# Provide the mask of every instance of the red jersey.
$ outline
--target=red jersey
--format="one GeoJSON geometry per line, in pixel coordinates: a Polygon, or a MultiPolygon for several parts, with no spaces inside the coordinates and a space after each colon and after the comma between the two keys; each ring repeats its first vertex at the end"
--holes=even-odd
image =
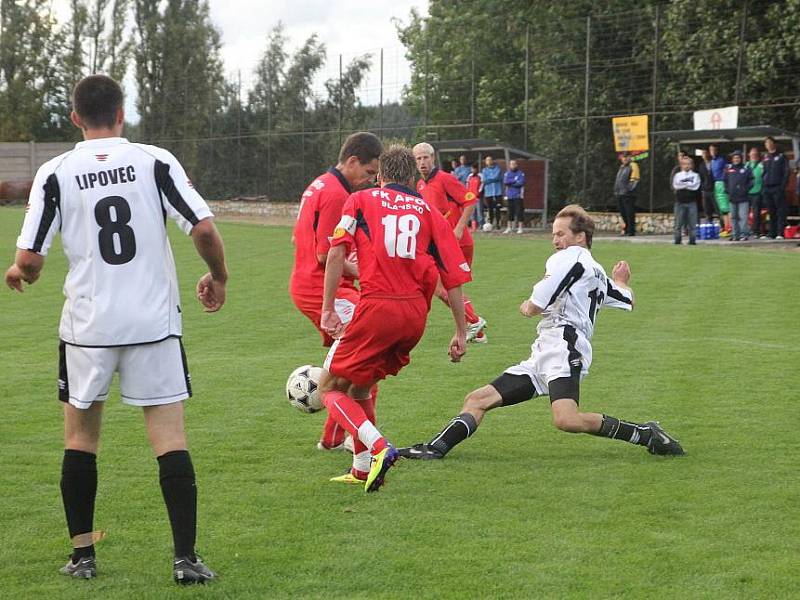
{"type": "MultiPolygon", "coordinates": [[[[327,254],[334,229],[341,218],[343,206],[351,191],[348,182],[338,170],[332,167],[324,174],[313,181],[302,195],[300,209],[294,230],[295,248],[295,259],[290,281],[290,293],[294,295],[318,295],[321,299],[324,289],[324,265],[320,264],[317,255],[327,254]]],[[[352,278],[343,277],[340,286],[355,288],[352,278]]]]}
{"type": "MultiPolygon", "coordinates": [[[[467,190],[452,174],[434,168],[427,180],[421,179],[417,182],[417,190],[430,206],[436,208],[450,224],[451,228],[455,228],[462,215],[462,211],[476,203],[477,198],[476,194],[467,190]]],[[[458,243],[462,246],[473,246],[474,242],[468,228],[467,227],[458,243]]]]}
{"type": "Polygon", "coordinates": [[[358,258],[361,293],[362,298],[403,298],[424,297],[431,300],[436,277],[431,277],[433,269],[437,269],[446,290],[471,281],[470,269],[465,260],[450,226],[438,212],[430,208],[427,203],[410,189],[397,184],[390,184],[383,188],[363,190],[350,195],[343,209],[341,221],[334,231],[332,246],[345,245],[349,251],[355,248],[358,258]]]}
{"type": "Polygon", "coordinates": [[[482,181],[479,174],[470,174],[467,180],[467,190],[471,192],[475,195],[476,199],[480,193],[482,185],[482,181]]]}

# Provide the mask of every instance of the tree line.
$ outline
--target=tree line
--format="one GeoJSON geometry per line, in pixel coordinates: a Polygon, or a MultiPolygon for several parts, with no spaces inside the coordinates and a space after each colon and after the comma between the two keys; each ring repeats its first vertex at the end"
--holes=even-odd
{"type": "MultiPolygon", "coordinates": [[[[280,22],[265,33],[264,49],[247,90],[224,76],[220,34],[211,21],[206,0],[72,0],[66,22],[55,20],[48,0],[0,0],[0,141],[73,141],[80,137],[68,119],[70,89],[87,73],[104,72],[130,84],[139,120],[126,129],[129,139],[167,146],[181,157],[199,188],[210,197],[263,194],[279,199],[296,199],[309,179],[333,162],[342,139],[350,130],[373,129],[385,138],[406,140],[489,137],[550,157],[552,205],[576,199],[597,207],[609,200],[615,165],[610,123],[612,115],[647,113],[655,117],[654,129],[691,128],[691,110],[739,103],[742,124],[771,124],[795,130],[800,112],[800,4],[795,0],[764,2],[717,0],[614,0],[555,3],[538,0],[496,0],[430,1],[427,15],[414,12],[395,23],[413,71],[402,100],[379,107],[362,105],[357,92],[371,69],[376,69],[376,56],[365,54],[342,66],[341,74],[324,81],[325,93],[314,94],[313,86],[328,58],[324,44],[313,34],[294,51],[280,22]]],[[[655,176],[670,173],[673,152],[663,143],[656,146],[655,176]]],[[[649,163],[644,163],[645,178],[652,175],[649,163]]]]}

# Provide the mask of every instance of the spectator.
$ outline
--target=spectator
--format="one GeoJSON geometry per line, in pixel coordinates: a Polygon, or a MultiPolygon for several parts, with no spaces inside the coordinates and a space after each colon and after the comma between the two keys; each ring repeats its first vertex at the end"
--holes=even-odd
{"type": "Polygon", "coordinates": [[[632,161],[629,153],[625,152],[620,155],[621,163],[616,178],[614,186],[614,193],[617,199],[620,213],[624,223],[624,236],[635,236],[635,191],[640,179],[640,173],[638,165],[632,161]]]}
{"type": "Polygon", "coordinates": [[[753,228],[752,233],[755,238],[759,238],[762,234],[761,221],[761,210],[763,205],[761,197],[761,193],[763,185],[763,165],[761,162],[760,150],[754,147],[749,150],[749,161],[746,163],[752,172],[754,177],[753,184],[748,193],[751,208],[753,216],[753,228]]]}
{"type": "Polygon", "coordinates": [[[676,191],[673,185],[674,179],[676,174],[681,171],[683,166],[682,161],[684,157],[688,156],[686,152],[679,150],[676,156],[676,163],[673,167],[671,171],[669,180],[670,188],[673,192],[676,191]]]}
{"type": "Polygon", "coordinates": [[[719,155],[719,148],[717,144],[708,145],[711,158],[711,170],[714,180],[714,194],[717,207],[719,211],[720,223],[722,230],[720,234],[721,237],[729,237],[731,224],[729,214],[730,210],[728,197],[725,191],[725,186],[723,181],[724,171],[727,163],[723,157],[719,155]]]}
{"type": "Polygon", "coordinates": [[[786,214],[785,189],[789,174],[789,165],[784,155],[778,151],[774,138],[768,136],[765,140],[766,153],[763,158],[763,177],[762,198],[769,211],[770,221],[768,237],[772,239],[783,239],[783,231],[785,226],[786,214]]]}
{"type": "Polygon", "coordinates": [[[465,155],[461,155],[459,158],[459,164],[454,168],[453,173],[460,182],[466,187],[467,185],[467,181],[469,177],[471,172],[471,166],[467,163],[467,159],[465,155]]]}
{"type": "Polygon", "coordinates": [[[499,228],[501,223],[502,193],[502,176],[500,166],[495,163],[492,156],[488,155],[485,159],[485,166],[482,170],[481,175],[483,180],[485,205],[488,210],[488,220],[495,228],[499,228]]]}
{"type": "Polygon", "coordinates": [[[711,155],[707,148],[702,151],[702,159],[698,165],[697,172],[701,179],[702,203],[703,211],[708,222],[711,223],[714,215],[720,216],[718,208],[716,203],[714,191],[714,179],[711,167],[711,155]]]}
{"type": "Polygon", "coordinates": [[[674,223],[674,243],[680,246],[682,239],[682,230],[686,227],[689,238],[689,245],[696,245],[696,227],[698,220],[697,198],[701,185],[701,178],[693,169],[694,164],[691,157],[684,155],[681,161],[681,169],[675,173],[671,182],[671,187],[675,192],[674,223]]]}
{"type": "Polygon", "coordinates": [[[455,159],[450,160],[450,165],[449,172],[455,175],[455,171],[459,166],[459,162],[455,159]]]}
{"type": "Polygon", "coordinates": [[[472,164],[466,183],[467,190],[473,192],[478,200],[474,206],[471,218],[471,226],[473,230],[483,227],[484,221],[481,196],[483,192],[483,185],[479,170],[479,166],[477,162],[472,164]]]}
{"type": "Polygon", "coordinates": [[[752,172],[743,162],[743,158],[741,150],[735,150],[731,156],[732,162],[726,166],[723,177],[726,193],[730,199],[733,228],[731,241],[745,241],[749,236],[747,220],[749,209],[749,191],[752,186],[754,178],[752,172]]]}
{"type": "Polygon", "coordinates": [[[504,175],[505,195],[507,202],[507,226],[504,233],[509,233],[515,228],[518,235],[523,233],[524,214],[523,201],[523,190],[525,183],[525,176],[523,172],[518,169],[518,164],[516,160],[510,160],[509,165],[509,169],[504,175]]]}

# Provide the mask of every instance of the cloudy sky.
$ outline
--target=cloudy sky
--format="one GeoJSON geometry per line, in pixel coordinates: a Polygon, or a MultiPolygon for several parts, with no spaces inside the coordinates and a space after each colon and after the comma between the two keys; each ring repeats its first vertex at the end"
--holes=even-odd
{"type": "MultiPolygon", "coordinates": [[[[342,54],[344,64],[361,54],[372,53],[374,66],[361,94],[362,100],[368,103],[377,102],[379,97],[379,62],[380,48],[384,48],[384,100],[390,100],[398,97],[409,77],[409,69],[392,18],[406,22],[413,6],[423,13],[427,12],[428,0],[294,0],[209,0],[212,20],[221,32],[223,43],[222,53],[229,78],[235,79],[241,71],[243,88],[247,89],[255,65],[265,48],[267,32],[279,21],[283,22],[292,49],[296,48],[315,32],[328,50],[328,61],[317,80],[314,88],[321,92],[325,80],[338,74],[338,56],[342,54]]],[[[62,20],[68,17],[69,0],[52,0],[54,8],[62,20]]]]}

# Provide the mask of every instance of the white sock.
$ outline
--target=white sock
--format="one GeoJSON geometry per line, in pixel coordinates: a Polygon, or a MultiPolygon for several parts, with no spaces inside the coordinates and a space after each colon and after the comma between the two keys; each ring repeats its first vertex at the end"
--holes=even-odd
{"type": "Polygon", "coordinates": [[[353,469],[363,472],[369,472],[371,465],[371,455],[369,451],[364,451],[354,455],[353,458],[353,469]]]}
{"type": "Polygon", "coordinates": [[[358,430],[358,436],[360,441],[371,450],[376,442],[383,437],[377,428],[369,421],[364,421],[358,430]]]}

